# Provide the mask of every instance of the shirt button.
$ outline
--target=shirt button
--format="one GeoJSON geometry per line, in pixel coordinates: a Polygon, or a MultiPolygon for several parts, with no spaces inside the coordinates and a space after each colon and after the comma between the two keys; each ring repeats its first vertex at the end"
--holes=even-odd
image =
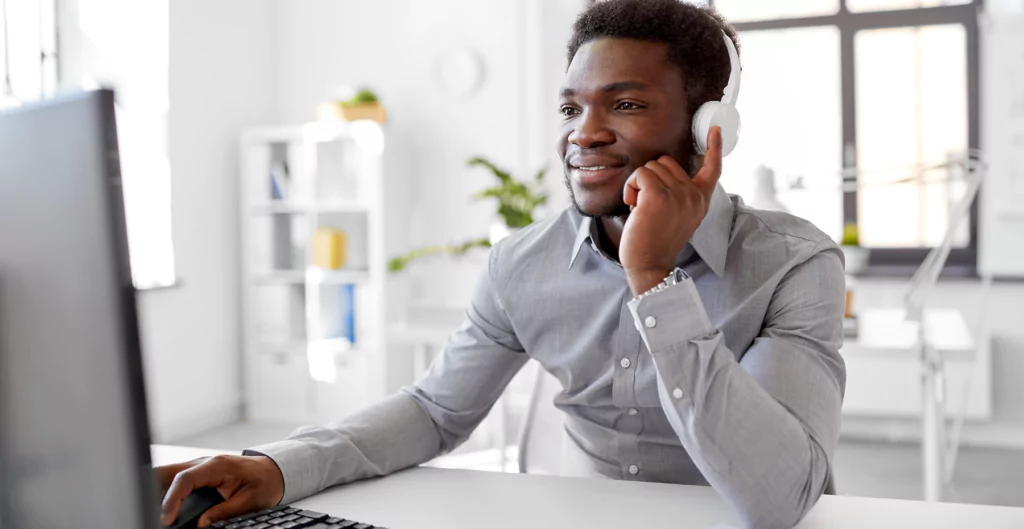
{"type": "Polygon", "coordinates": [[[683,393],[681,389],[677,388],[675,388],[672,393],[673,397],[676,399],[680,399],[683,397],[683,393]]]}
{"type": "Polygon", "coordinates": [[[647,328],[651,328],[655,327],[657,322],[655,318],[652,316],[648,316],[644,321],[644,323],[647,328]]]}
{"type": "Polygon", "coordinates": [[[631,416],[635,416],[638,414],[638,410],[635,408],[629,408],[627,413],[631,416]]]}
{"type": "Polygon", "coordinates": [[[628,472],[632,475],[637,475],[639,471],[639,467],[636,465],[630,465],[628,468],[628,472]]]}
{"type": "Polygon", "coordinates": [[[627,358],[623,358],[620,360],[620,364],[622,368],[629,368],[631,364],[630,360],[627,358]]]}

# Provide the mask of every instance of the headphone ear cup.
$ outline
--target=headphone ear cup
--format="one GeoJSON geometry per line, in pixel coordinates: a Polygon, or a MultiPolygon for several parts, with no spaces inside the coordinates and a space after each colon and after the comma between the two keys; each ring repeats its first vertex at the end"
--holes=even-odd
{"type": "Polygon", "coordinates": [[[700,106],[694,116],[692,123],[692,131],[694,147],[698,155],[704,155],[707,150],[707,137],[712,127],[717,126],[721,128],[722,139],[723,143],[722,152],[723,157],[729,155],[735,148],[738,142],[740,129],[740,116],[735,106],[717,101],[711,101],[700,106]]]}

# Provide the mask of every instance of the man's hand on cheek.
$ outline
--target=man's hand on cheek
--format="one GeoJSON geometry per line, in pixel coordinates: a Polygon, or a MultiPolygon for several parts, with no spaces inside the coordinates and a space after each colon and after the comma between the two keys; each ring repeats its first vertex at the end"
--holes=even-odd
{"type": "Polygon", "coordinates": [[[634,295],[642,294],[657,285],[675,268],[677,255],[690,240],[708,211],[712,196],[722,172],[722,142],[720,129],[714,126],[709,133],[708,148],[702,167],[692,179],[677,161],[668,156],[663,156],[644,165],[630,175],[624,188],[624,201],[632,210],[625,224],[619,248],[619,259],[626,272],[627,281],[634,295]]]}

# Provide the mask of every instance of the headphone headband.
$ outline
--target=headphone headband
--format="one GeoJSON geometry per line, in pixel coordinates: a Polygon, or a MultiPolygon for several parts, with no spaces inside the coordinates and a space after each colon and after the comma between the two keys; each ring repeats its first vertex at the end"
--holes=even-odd
{"type": "Polygon", "coordinates": [[[732,39],[723,31],[724,38],[730,62],[730,73],[728,82],[723,92],[722,102],[728,104],[735,105],[738,97],[740,86],[740,68],[738,52],[732,39]]]}

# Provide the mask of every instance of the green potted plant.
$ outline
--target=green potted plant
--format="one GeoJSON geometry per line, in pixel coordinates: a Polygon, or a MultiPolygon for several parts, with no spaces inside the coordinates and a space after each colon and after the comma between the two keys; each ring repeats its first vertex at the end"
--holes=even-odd
{"type": "Polygon", "coordinates": [[[859,239],[859,232],[857,224],[852,222],[844,224],[843,234],[840,246],[846,257],[846,272],[852,275],[856,275],[862,272],[866,267],[868,263],[869,253],[868,249],[861,247],[859,239]]]}
{"type": "Polygon", "coordinates": [[[435,245],[413,250],[389,261],[388,267],[391,272],[399,272],[405,269],[410,262],[423,257],[437,254],[462,255],[475,248],[489,248],[503,236],[529,225],[533,222],[536,208],[546,203],[548,197],[542,186],[546,170],[542,169],[529,181],[523,182],[514,178],[508,173],[482,157],[475,157],[466,162],[471,167],[483,167],[499,180],[496,185],[475,193],[472,198],[477,201],[493,198],[497,200],[497,214],[502,221],[491,228],[489,236],[472,239],[456,245],[435,245]]]}

